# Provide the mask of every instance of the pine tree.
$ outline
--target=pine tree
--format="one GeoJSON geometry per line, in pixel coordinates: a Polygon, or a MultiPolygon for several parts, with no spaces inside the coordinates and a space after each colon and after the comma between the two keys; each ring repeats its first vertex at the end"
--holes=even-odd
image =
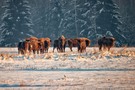
{"type": "Polygon", "coordinates": [[[82,4],[80,8],[79,6],[80,10],[79,8],[79,13],[80,19],[79,17],[79,22],[83,24],[81,24],[79,25],[80,31],[80,36],[86,37],[92,39],[96,38],[94,37],[96,33],[95,26],[96,28],[95,23],[95,21],[94,23],[96,16],[96,15],[94,11],[96,11],[94,9],[96,4],[96,0],[85,0],[85,3],[84,1],[83,6],[82,4]]]}
{"type": "MultiPolygon", "coordinates": [[[[35,15],[32,15],[33,19],[34,26],[33,27],[34,30],[36,34],[34,35],[39,38],[46,37],[50,37],[52,31],[51,30],[49,25],[50,17],[50,10],[51,12],[50,6],[51,8],[50,4],[51,0],[45,0],[47,1],[43,0],[38,0],[38,3],[37,0],[35,0],[34,4],[35,3],[36,4],[32,5],[36,7],[33,7],[33,11],[31,12],[35,15]]],[[[31,1],[31,4],[33,4],[33,1],[31,1]]]]}
{"type": "Polygon", "coordinates": [[[68,7],[67,12],[65,12],[64,16],[65,18],[63,22],[64,31],[63,32],[65,36],[69,38],[70,36],[70,38],[76,36],[75,25],[74,12],[73,8],[75,8],[71,5],[73,4],[72,0],[68,2],[68,5],[69,9],[68,7]]]}
{"type": "Polygon", "coordinates": [[[4,16],[3,16],[2,20],[3,22],[0,28],[1,36],[2,39],[0,43],[2,47],[3,46],[16,46],[17,43],[21,40],[22,40],[27,37],[31,36],[34,32],[32,29],[32,23],[30,17],[31,13],[29,12],[30,10],[30,6],[28,6],[28,1],[26,0],[7,0],[6,2],[6,6],[4,6],[5,10],[4,16]]]}
{"type": "Polygon", "coordinates": [[[68,2],[68,7],[71,7],[69,8],[68,9],[64,15],[65,19],[64,20],[64,26],[65,30],[64,31],[65,35],[69,38],[74,38],[79,37],[80,30],[79,32],[80,29],[78,28],[79,24],[79,15],[78,17],[79,13],[79,6],[82,6],[80,5],[82,1],[83,0],[72,0],[68,2]]]}
{"type": "Polygon", "coordinates": [[[49,24],[50,29],[52,32],[50,33],[52,33],[54,38],[58,38],[62,33],[62,26],[61,25],[63,21],[63,16],[62,5],[60,1],[61,0],[52,0],[51,3],[51,7],[52,5],[50,12],[49,11],[50,20],[47,21],[49,21],[48,26],[49,24]]]}
{"type": "Polygon", "coordinates": [[[65,28],[65,33],[69,35],[68,37],[76,38],[77,37],[86,37],[92,40],[92,44],[93,42],[96,37],[96,33],[97,33],[95,29],[96,25],[95,24],[96,22],[95,21],[96,15],[94,11],[96,4],[96,0],[73,0],[70,2],[68,3],[72,5],[71,6],[69,6],[73,8],[70,8],[68,12],[66,13],[64,17],[66,17],[65,21],[64,21],[66,29],[65,28]]]}
{"type": "Polygon", "coordinates": [[[125,7],[121,8],[125,10],[121,10],[122,17],[121,21],[122,19],[122,31],[123,31],[126,38],[125,43],[126,44],[129,46],[134,46],[135,44],[135,39],[132,37],[135,37],[135,14],[132,9],[133,9],[134,6],[131,5],[135,3],[134,2],[128,1],[126,1],[124,5],[121,1],[122,5],[123,6],[125,7]]]}
{"type": "Polygon", "coordinates": [[[120,29],[120,25],[122,24],[120,20],[120,14],[118,12],[118,6],[111,0],[98,0],[97,3],[98,3],[96,7],[96,11],[99,13],[96,19],[96,24],[97,28],[96,26],[97,33],[98,33],[104,36],[108,31],[112,33],[113,37],[115,37],[118,43],[120,44],[121,43],[122,45],[122,40],[124,39],[124,35],[122,35],[122,31],[120,29]]]}

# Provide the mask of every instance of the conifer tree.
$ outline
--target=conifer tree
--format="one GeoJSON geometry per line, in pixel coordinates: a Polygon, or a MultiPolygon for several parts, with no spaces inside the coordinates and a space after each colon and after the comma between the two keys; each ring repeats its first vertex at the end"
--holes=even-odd
{"type": "Polygon", "coordinates": [[[5,11],[5,12],[3,16],[2,21],[3,22],[0,28],[1,36],[1,43],[0,41],[1,46],[16,46],[17,43],[21,40],[30,36],[33,36],[31,35],[35,32],[32,29],[32,22],[30,18],[31,13],[30,12],[30,6],[28,5],[28,1],[26,0],[7,0],[6,3],[5,7],[4,5],[5,11]]]}
{"type": "Polygon", "coordinates": [[[51,3],[52,6],[50,12],[49,16],[50,14],[50,19],[48,24],[51,29],[49,30],[53,31],[50,33],[54,34],[54,38],[58,38],[62,33],[60,32],[62,32],[61,25],[63,21],[63,16],[62,5],[60,1],[61,0],[52,0],[51,3]]]}
{"type": "Polygon", "coordinates": [[[124,38],[124,34],[123,36],[121,29],[120,31],[120,26],[122,23],[120,20],[120,15],[118,11],[118,6],[112,1],[114,0],[97,0],[98,5],[97,3],[96,7],[96,11],[99,13],[96,19],[96,24],[97,28],[96,26],[97,33],[103,35],[103,36],[106,35],[107,32],[111,32],[112,33],[111,35],[116,38],[116,39],[119,44],[123,42],[122,41],[124,38]]]}

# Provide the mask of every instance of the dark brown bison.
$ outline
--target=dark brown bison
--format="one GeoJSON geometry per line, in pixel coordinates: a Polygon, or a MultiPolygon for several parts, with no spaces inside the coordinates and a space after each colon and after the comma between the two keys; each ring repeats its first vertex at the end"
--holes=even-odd
{"type": "Polygon", "coordinates": [[[23,42],[19,42],[18,45],[18,54],[25,54],[29,52],[30,50],[30,46],[29,41],[21,41],[23,42]]]}
{"type": "Polygon", "coordinates": [[[89,40],[91,39],[85,38],[79,38],[85,41],[86,43],[86,47],[90,46],[91,41],[89,40]]]}
{"type": "Polygon", "coordinates": [[[54,40],[53,47],[53,53],[55,49],[56,47],[58,52],[59,52],[60,48],[59,40],[57,39],[58,40],[54,40]]]}
{"type": "Polygon", "coordinates": [[[51,39],[49,38],[45,38],[44,44],[45,52],[48,52],[49,48],[51,45],[51,39]]]}
{"type": "Polygon", "coordinates": [[[30,53],[30,41],[25,41],[24,45],[25,49],[24,48],[25,54],[30,53]]]}
{"type": "Polygon", "coordinates": [[[67,43],[68,41],[68,45],[71,51],[73,51],[72,48],[73,47],[77,47],[78,45],[78,39],[76,38],[72,39],[68,39],[67,43]]]}
{"type": "Polygon", "coordinates": [[[39,53],[40,47],[40,43],[37,41],[30,41],[29,44],[28,48],[29,46],[29,49],[28,49],[30,53],[31,53],[31,52],[35,54],[37,52],[38,55],[39,53]]]}
{"type": "Polygon", "coordinates": [[[28,53],[26,52],[30,53],[34,53],[35,55],[36,51],[38,55],[39,53],[39,51],[41,47],[40,41],[39,43],[38,38],[34,37],[29,37],[31,38],[26,38],[25,41],[25,52],[28,53]]]}
{"type": "Polygon", "coordinates": [[[49,38],[41,38],[37,40],[39,41],[41,48],[40,46],[40,51],[41,53],[48,52],[48,50],[51,45],[51,39],[49,38]]]}
{"type": "Polygon", "coordinates": [[[99,51],[102,51],[102,48],[105,48],[103,49],[107,48],[109,52],[110,50],[110,48],[114,46],[115,40],[115,38],[111,37],[103,37],[98,40],[99,51]]]}
{"type": "Polygon", "coordinates": [[[73,39],[69,39],[68,41],[68,45],[71,51],[72,51],[72,47],[78,47],[78,40],[82,39],[80,40],[83,41],[86,43],[86,47],[90,46],[90,42],[91,42],[88,38],[75,38],[73,39]]]}
{"type": "Polygon", "coordinates": [[[78,40],[78,52],[80,52],[81,53],[86,51],[86,45],[87,47],[86,42],[86,40],[81,38],[79,39],[78,40]]]}
{"type": "Polygon", "coordinates": [[[25,41],[38,41],[38,38],[36,37],[29,37],[31,38],[26,38],[25,41]]]}
{"type": "Polygon", "coordinates": [[[36,51],[39,55],[39,51],[41,47],[41,45],[38,40],[38,38],[34,37],[29,37],[31,38],[26,38],[25,41],[21,42],[18,43],[18,54],[22,54],[33,53],[35,54],[36,51]]]}
{"type": "Polygon", "coordinates": [[[45,49],[44,46],[45,38],[40,38],[38,39],[40,46],[40,53],[44,53],[45,49]]]}
{"type": "Polygon", "coordinates": [[[25,48],[25,41],[21,41],[20,43],[19,41],[17,48],[18,46],[18,54],[25,54],[25,50],[24,52],[25,48]]]}
{"type": "Polygon", "coordinates": [[[60,52],[65,52],[66,43],[66,39],[62,34],[62,36],[58,38],[59,44],[60,52]]]}

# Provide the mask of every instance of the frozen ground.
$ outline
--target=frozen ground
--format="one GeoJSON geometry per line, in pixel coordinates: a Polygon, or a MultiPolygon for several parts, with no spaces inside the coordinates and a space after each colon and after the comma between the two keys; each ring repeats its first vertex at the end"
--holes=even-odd
{"type": "Polygon", "coordinates": [[[53,54],[52,51],[52,47],[49,51],[49,53],[42,54],[38,55],[18,55],[17,52],[17,48],[0,48],[0,90],[32,90],[134,90],[135,88],[135,48],[113,48],[112,47],[111,52],[98,52],[97,48],[87,48],[87,52],[82,54],[78,53],[77,52],[76,48],[72,49],[75,51],[71,52],[70,52],[69,48],[66,48],[66,52],[64,53],[57,53],[57,51],[56,50],[53,54]]]}

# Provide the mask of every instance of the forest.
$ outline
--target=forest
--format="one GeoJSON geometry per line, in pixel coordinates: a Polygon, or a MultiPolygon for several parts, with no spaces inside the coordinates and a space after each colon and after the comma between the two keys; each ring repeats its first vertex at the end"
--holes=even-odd
{"type": "Polygon", "coordinates": [[[103,36],[110,36],[116,38],[116,46],[135,46],[135,11],[134,13],[135,5],[135,0],[0,0],[0,46],[2,47],[17,46],[18,41],[23,41],[26,37],[34,36],[39,38],[43,37],[47,37],[51,38],[52,41],[57,38],[61,35],[63,35],[67,38],[87,37],[88,38],[92,41],[91,46],[95,46],[97,42],[97,39],[103,36]]]}

